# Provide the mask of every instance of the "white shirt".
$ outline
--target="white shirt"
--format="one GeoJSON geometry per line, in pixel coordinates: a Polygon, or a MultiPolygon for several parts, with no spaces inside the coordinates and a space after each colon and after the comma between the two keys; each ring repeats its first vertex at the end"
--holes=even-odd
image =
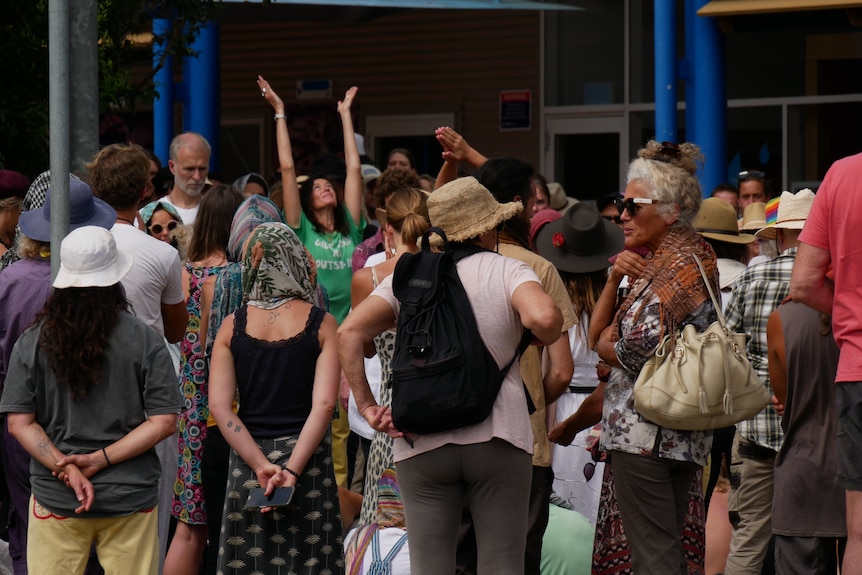
{"type": "Polygon", "coordinates": [[[199,205],[197,205],[192,208],[182,208],[171,202],[168,196],[164,196],[159,200],[170,205],[175,209],[181,218],[183,224],[191,226],[195,222],[199,207],[199,205]]]}
{"type": "Polygon", "coordinates": [[[127,299],[131,305],[133,314],[164,337],[164,329],[161,304],[172,305],[184,301],[182,286],[182,268],[177,251],[170,245],[151,236],[131,225],[123,224],[115,224],[111,229],[119,250],[131,254],[134,258],[131,270],[121,281],[127,299]]]}

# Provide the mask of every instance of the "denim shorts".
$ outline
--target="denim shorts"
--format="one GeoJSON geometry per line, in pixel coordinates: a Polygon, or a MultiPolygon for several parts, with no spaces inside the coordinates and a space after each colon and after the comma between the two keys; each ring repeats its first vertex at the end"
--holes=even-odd
{"type": "Polygon", "coordinates": [[[837,438],[838,458],[838,466],[835,481],[846,489],[854,491],[862,491],[862,382],[841,382],[836,385],[836,403],[839,418],[837,438]]]}

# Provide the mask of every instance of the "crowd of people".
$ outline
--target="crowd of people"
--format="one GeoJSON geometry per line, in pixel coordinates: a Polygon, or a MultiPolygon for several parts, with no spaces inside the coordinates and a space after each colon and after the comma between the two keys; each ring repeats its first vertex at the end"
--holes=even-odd
{"type": "Polygon", "coordinates": [[[179,133],[169,147],[170,184],[153,183],[160,167],[155,156],[134,144],[113,144],[97,152],[82,174],[68,176],[70,232],[59,247],[50,243],[52,176],[0,171],[0,370],[5,521],[14,573],[258,574],[267,573],[657,574],[830,573],[855,573],[862,567],[859,446],[858,331],[854,304],[860,296],[849,233],[859,212],[852,207],[858,156],[837,162],[819,189],[769,196],[765,173],[749,169],[705,198],[696,174],[704,159],[695,144],[648,141],[627,168],[625,191],[579,201],[517,157],[487,158],[449,126],[436,129],[443,165],[436,177],[418,174],[412,152],[396,147],[377,168],[359,147],[353,124],[354,86],[335,106],[342,125],[343,150],[321,155],[304,175],[296,172],[284,102],[264,77],[256,85],[274,114],[279,179],[247,173],[228,185],[209,178],[210,146],[198,133],[179,133]],[[460,255],[455,268],[475,316],[479,337],[501,372],[502,383],[487,419],[455,429],[421,434],[397,427],[392,414],[393,370],[402,308],[393,279],[436,228],[460,255]],[[632,393],[641,369],[668,336],[688,325],[703,330],[722,313],[731,330],[749,335],[745,353],[774,401],[755,417],[723,430],[687,431],[664,427],[638,413],[632,393]],[[61,271],[51,279],[51,249],[61,251],[61,271]],[[532,344],[519,353],[525,329],[532,344]]]}

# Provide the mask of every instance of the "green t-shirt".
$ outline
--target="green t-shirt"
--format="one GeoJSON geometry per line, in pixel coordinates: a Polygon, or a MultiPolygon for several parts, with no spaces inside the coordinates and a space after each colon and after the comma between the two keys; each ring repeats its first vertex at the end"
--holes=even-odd
{"type": "Polygon", "coordinates": [[[366,223],[364,216],[361,218],[360,225],[356,226],[348,210],[342,206],[349,226],[349,232],[346,236],[338,232],[326,233],[317,232],[305,213],[301,212],[299,228],[293,228],[315,261],[318,273],[318,280],[326,289],[330,302],[330,311],[339,324],[345,319],[351,307],[350,292],[352,275],[351,260],[354,249],[361,242],[366,223]]]}
{"type": "Polygon", "coordinates": [[[592,566],[592,554],[595,530],[586,517],[576,511],[565,509],[550,503],[549,521],[543,538],[541,564],[540,570],[542,575],[590,575],[592,566]]]}

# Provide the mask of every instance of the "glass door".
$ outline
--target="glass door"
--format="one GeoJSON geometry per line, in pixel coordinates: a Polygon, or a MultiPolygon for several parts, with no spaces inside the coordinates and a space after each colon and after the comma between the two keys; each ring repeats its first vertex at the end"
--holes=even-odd
{"type": "Polygon", "coordinates": [[[543,157],[543,173],[549,181],[559,182],[570,196],[582,200],[597,200],[610,193],[622,191],[628,158],[626,150],[627,128],[624,115],[614,116],[550,116],[546,117],[545,149],[543,157]]]}

